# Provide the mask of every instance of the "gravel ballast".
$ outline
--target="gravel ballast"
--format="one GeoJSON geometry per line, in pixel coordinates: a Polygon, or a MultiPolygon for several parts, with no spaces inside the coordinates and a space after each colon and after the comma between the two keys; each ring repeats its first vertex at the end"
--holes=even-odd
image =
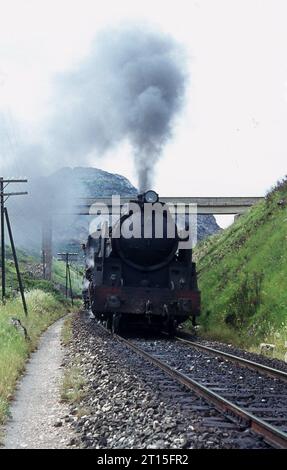
{"type": "Polygon", "coordinates": [[[216,341],[205,340],[197,337],[196,341],[205,346],[219,350],[245,359],[259,363],[272,368],[280,370],[287,373],[287,363],[279,359],[265,356],[262,354],[250,352],[240,348],[234,346],[230,344],[223,343],[216,341]]]}
{"type": "Polygon", "coordinates": [[[260,438],[233,420],[225,418],[200,398],[176,383],[149,363],[132,352],[128,348],[97,325],[95,321],[80,314],[73,322],[73,338],[66,351],[65,364],[67,368],[77,365],[85,381],[85,395],[77,405],[71,405],[69,419],[77,433],[77,446],[100,449],[107,448],[175,449],[200,448],[264,448],[268,447],[260,438]]]}

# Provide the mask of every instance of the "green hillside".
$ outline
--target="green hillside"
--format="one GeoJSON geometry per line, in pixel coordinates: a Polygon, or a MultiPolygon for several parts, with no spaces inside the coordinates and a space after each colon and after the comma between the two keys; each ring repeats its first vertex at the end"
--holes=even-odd
{"type": "Polygon", "coordinates": [[[287,337],[287,177],[272,189],[263,202],[253,207],[249,212],[238,218],[232,226],[202,243],[195,249],[195,256],[198,264],[199,278],[199,284],[202,294],[202,311],[201,322],[203,334],[208,335],[216,339],[227,340],[246,345],[255,345],[262,341],[275,342],[283,355],[287,337]]]}
{"type": "MultiPolygon", "coordinates": [[[[26,291],[33,289],[40,289],[47,292],[51,292],[56,295],[59,291],[64,292],[65,288],[65,264],[64,262],[53,259],[52,278],[51,282],[43,279],[42,263],[40,257],[33,256],[21,249],[17,249],[17,254],[24,287],[26,291]]],[[[17,292],[18,285],[17,277],[12,254],[10,247],[6,246],[6,285],[7,297],[13,298],[17,292]]],[[[74,294],[78,296],[81,295],[82,285],[82,275],[83,267],[73,264],[70,269],[72,286],[74,294]]],[[[1,286],[1,275],[0,277],[0,288],[1,286]]]]}

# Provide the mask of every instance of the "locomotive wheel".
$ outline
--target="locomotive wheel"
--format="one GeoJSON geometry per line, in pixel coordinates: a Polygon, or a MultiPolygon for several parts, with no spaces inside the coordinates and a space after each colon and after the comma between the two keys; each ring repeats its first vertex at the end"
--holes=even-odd
{"type": "Polygon", "coordinates": [[[111,330],[112,334],[118,334],[120,325],[120,315],[115,313],[114,315],[113,313],[112,319],[111,330]]]}
{"type": "Polygon", "coordinates": [[[175,321],[172,317],[170,320],[169,318],[168,325],[168,334],[170,338],[173,338],[176,334],[176,330],[177,324],[176,319],[175,321]]]}
{"type": "Polygon", "coordinates": [[[107,329],[110,331],[112,331],[112,316],[109,316],[107,320],[107,329]]]}

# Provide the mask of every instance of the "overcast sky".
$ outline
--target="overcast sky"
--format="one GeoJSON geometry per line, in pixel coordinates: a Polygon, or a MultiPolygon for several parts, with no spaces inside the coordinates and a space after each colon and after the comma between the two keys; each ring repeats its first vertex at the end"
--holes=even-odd
{"type": "MultiPolygon", "coordinates": [[[[40,122],[44,121],[50,97],[53,92],[53,79],[58,74],[73,67],[87,55],[95,34],[101,29],[115,25],[124,20],[146,20],[171,35],[185,46],[189,59],[190,82],[185,109],[177,123],[173,138],[165,148],[163,157],[157,165],[155,189],[162,195],[198,196],[227,195],[260,195],[286,173],[287,133],[287,0],[146,0],[141,2],[133,0],[56,0],[0,0],[0,120],[1,138],[6,140],[5,152],[0,155],[0,173],[5,172],[5,164],[27,133],[32,137],[40,122]]],[[[91,158],[91,165],[127,176],[133,183],[137,183],[129,146],[127,144],[108,154],[105,159],[91,158]]],[[[25,169],[19,168],[22,175],[25,169]]]]}

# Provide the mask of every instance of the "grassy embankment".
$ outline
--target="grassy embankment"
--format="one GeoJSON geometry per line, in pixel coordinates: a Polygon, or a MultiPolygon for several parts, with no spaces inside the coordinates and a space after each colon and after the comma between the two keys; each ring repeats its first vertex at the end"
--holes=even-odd
{"type": "MultiPolygon", "coordinates": [[[[31,353],[37,346],[40,335],[55,321],[72,309],[71,302],[66,300],[62,293],[65,283],[65,270],[64,263],[54,262],[53,271],[53,283],[42,279],[40,265],[37,260],[23,252],[19,251],[20,270],[23,274],[23,279],[25,288],[29,314],[27,319],[24,315],[20,297],[15,288],[17,284],[15,270],[8,250],[7,277],[7,289],[8,299],[5,305],[0,305],[0,424],[4,423],[8,415],[10,401],[13,396],[18,378],[23,373],[27,359],[31,353]],[[26,328],[29,336],[27,341],[24,336],[21,329],[16,329],[11,322],[11,318],[18,318],[26,328]]],[[[72,270],[72,277],[76,292],[78,293],[80,284],[80,277],[76,271],[72,270]]],[[[79,307],[76,302],[75,308],[79,307]]]]}
{"type": "Polygon", "coordinates": [[[249,212],[238,218],[234,224],[226,230],[199,244],[195,251],[199,276],[199,284],[202,294],[201,334],[205,336],[258,350],[258,344],[263,341],[276,344],[276,355],[283,359],[287,350],[285,344],[287,336],[287,179],[281,182],[266,196],[265,201],[253,207],[249,212]]]}

